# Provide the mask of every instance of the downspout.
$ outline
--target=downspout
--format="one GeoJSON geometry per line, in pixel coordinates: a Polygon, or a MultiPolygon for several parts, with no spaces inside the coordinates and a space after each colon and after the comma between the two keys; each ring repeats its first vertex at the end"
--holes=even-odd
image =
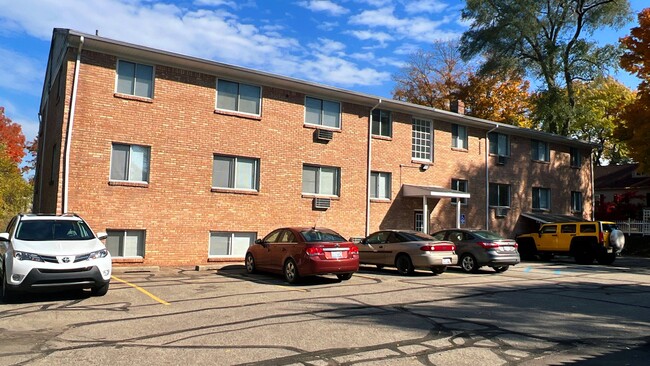
{"type": "Polygon", "coordinates": [[[486,178],[485,185],[486,191],[485,189],[486,195],[486,213],[485,220],[486,218],[485,226],[485,230],[489,230],[489,172],[489,166],[488,162],[489,148],[489,134],[499,128],[498,123],[495,127],[486,132],[485,145],[485,170],[486,178]]]}
{"type": "Polygon", "coordinates": [[[367,237],[370,233],[369,234],[370,218],[370,201],[371,189],[370,185],[371,177],[371,171],[372,149],[372,114],[375,109],[381,104],[382,100],[380,98],[377,104],[373,107],[371,109],[369,113],[368,136],[367,161],[367,179],[366,186],[367,184],[366,199],[366,209],[365,236],[367,237]]]}
{"type": "MultiPolygon", "coordinates": [[[[596,210],[595,203],[595,195],[594,174],[594,160],[593,149],[592,147],[590,154],[590,164],[591,186],[591,221],[595,221],[595,208],[596,210]]],[[[583,204],[584,206],[584,201],[583,204]]]]}
{"type": "Polygon", "coordinates": [[[84,37],[80,35],[80,43],[78,48],[78,52],[75,64],[74,78],[71,97],[71,103],[68,123],[66,135],[65,155],[64,162],[63,198],[63,202],[62,213],[66,213],[68,210],[68,201],[69,179],[70,151],[75,112],[79,73],[81,54],[84,42],[84,37]]]}
{"type": "MultiPolygon", "coordinates": [[[[37,152],[36,161],[36,167],[38,171],[38,176],[39,178],[37,183],[38,185],[38,213],[42,213],[42,205],[43,173],[43,162],[45,149],[44,149],[46,138],[46,129],[43,125],[43,118],[40,112],[38,115],[39,121],[39,134],[37,135],[39,138],[38,145],[40,145],[37,152]]],[[[49,105],[49,100],[46,105],[45,110],[46,116],[48,115],[49,105]]],[[[32,207],[32,213],[34,210],[32,207]]],[[[35,171],[35,176],[37,173],[35,171]]]]}

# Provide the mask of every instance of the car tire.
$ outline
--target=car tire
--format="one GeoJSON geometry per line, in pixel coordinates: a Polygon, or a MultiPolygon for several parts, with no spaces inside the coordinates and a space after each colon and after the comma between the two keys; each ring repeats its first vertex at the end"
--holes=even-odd
{"type": "Polygon", "coordinates": [[[377,267],[376,268],[379,270],[383,269],[385,266],[380,264],[379,264],[375,266],[377,267]]]}
{"type": "Polygon", "coordinates": [[[603,253],[597,258],[597,262],[602,265],[612,265],[616,258],[616,253],[603,253]]]}
{"type": "Polygon", "coordinates": [[[470,254],[465,254],[461,256],[460,261],[460,266],[463,271],[467,273],[474,273],[478,272],[479,267],[477,262],[475,258],[470,254]]]}
{"type": "Polygon", "coordinates": [[[405,254],[401,254],[399,255],[398,255],[395,261],[395,265],[399,274],[404,275],[410,275],[414,273],[414,266],[413,268],[412,262],[409,256],[405,254]]]}
{"type": "Polygon", "coordinates": [[[109,284],[111,283],[107,283],[105,284],[97,287],[93,287],[91,290],[92,295],[95,296],[102,296],[106,295],[109,289],[109,284]]]}
{"type": "Polygon", "coordinates": [[[350,280],[353,274],[351,273],[346,273],[344,274],[338,274],[336,275],[339,280],[341,281],[345,281],[350,280]]]}
{"type": "Polygon", "coordinates": [[[286,260],[283,267],[283,271],[284,277],[286,282],[290,284],[294,284],[298,282],[299,278],[299,275],[296,263],[293,259],[289,259],[287,260],[286,260]]]}
{"type": "Polygon", "coordinates": [[[6,272],[3,267],[3,274],[1,279],[2,281],[2,287],[1,291],[2,291],[0,294],[4,303],[9,303],[13,302],[14,298],[14,296],[13,291],[9,288],[5,278],[6,272]]]}
{"type": "Polygon", "coordinates": [[[445,272],[447,268],[447,266],[436,266],[431,268],[432,272],[437,275],[441,274],[445,272]]]}
{"type": "Polygon", "coordinates": [[[574,256],[576,263],[583,265],[588,265],[593,264],[593,262],[595,258],[595,256],[590,246],[586,245],[579,246],[574,256]]]}
{"type": "Polygon", "coordinates": [[[245,263],[246,271],[250,274],[252,274],[256,272],[255,261],[253,256],[251,253],[247,253],[245,259],[245,263]]]}
{"type": "Polygon", "coordinates": [[[539,256],[540,260],[545,261],[550,261],[554,258],[554,254],[553,253],[549,253],[545,252],[544,253],[540,253],[539,256]]]}
{"type": "Polygon", "coordinates": [[[517,239],[518,247],[519,245],[518,251],[520,255],[521,259],[530,260],[534,258],[537,253],[537,251],[534,240],[530,238],[523,238],[517,239]]]}
{"type": "Polygon", "coordinates": [[[509,265],[505,265],[503,266],[494,266],[492,267],[494,271],[498,273],[502,273],[508,270],[509,269],[509,265]]]}

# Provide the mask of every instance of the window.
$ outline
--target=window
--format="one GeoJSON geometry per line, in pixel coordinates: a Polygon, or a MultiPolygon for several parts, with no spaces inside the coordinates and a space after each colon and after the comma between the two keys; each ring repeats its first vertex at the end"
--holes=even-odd
{"type": "Polygon", "coordinates": [[[533,190],[533,204],[532,208],[542,210],[550,210],[550,189],[534,187],[533,190]]]}
{"type": "Polygon", "coordinates": [[[106,248],[107,248],[112,257],[137,257],[144,258],[145,238],[145,230],[107,230],[106,248]]]}
{"type": "Polygon", "coordinates": [[[371,189],[370,198],[391,199],[391,173],[371,172],[370,185],[370,191],[371,189]]]}
{"type": "Polygon", "coordinates": [[[110,179],[117,181],[148,182],[149,174],[149,170],[150,148],[145,146],[117,144],[115,142],[112,146],[111,163],[110,179]]]}
{"type": "Polygon", "coordinates": [[[256,233],[252,232],[210,232],[209,253],[209,257],[225,256],[240,257],[244,257],[248,248],[256,241],[256,233]]]}
{"type": "Polygon", "coordinates": [[[414,220],[414,230],[418,231],[419,232],[424,232],[424,221],[423,212],[421,211],[415,211],[414,220]]]}
{"type": "Polygon", "coordinates": [[[119,60],[117,66],[117,92],[123,94],[138,96],[148,98],[152,98],[153,86],[153,66],[134,63],[122,60],[119,60]]]}
{"type": "Polygon", "coordinates": [[[233,82],[219,79],[217,82],[217,109],[232,111],[256,115],[260,115],[261,95],[261,87],[233,82]]]}
{"type": "Polygon", "coordinates": [[[581,212],[583,211],[583,207],[582,192],[572,191],[571,194],[571,211],[574,212],[581,212]]]}
{"type": "Polygon", "coordinates": [[[571,147],[573,148],[570,148],[570,166],[573,167],[580,167],[581,165],[581,154],[579,149],[575,148],[571,147]]]}
{"type": "Polygon", "coordinates": [[[509,136],[507,135],[494,132],[488,133],[489,145],[489,153],[500,156],[510,156],[510,151],[509,136]]]}
{"type": "Polygon", "coordinates": [[[250,190],[259,191],[259,160],[251,158],[235,157],[214,155],[213,161],[212,188],[240,189],[243,190],[250,190]]]}
{"type": "Polygon", "coordinates": [[[547,162],[550,161],[550,157],[548,144],[546,142],[535,140],[531,140],[531,146],[532,160],[539,161],[543,161],[547,162]]]}
{"type": "Polygon", "coordinates": [[[392,136],[391,119],[391,112],[385,110],[375,109],[372,113],[372,134],[381,136],[390,137],[392,136]]]}
{"type": "Polygon", "coordinates": [[[323,167],[319,166],[303,165],[302,184],[302,192],[308,194],[324,195],[335,196],[339,196],[340,179],[339,181],[340,173],[340,169],[333,167],[323,167]]]}
{"type": "Polygon", "coordinates": [[[467,127],[455,124],[452,124],[452,147],[462,149],[468,149],[467,127]]]}
{"type": "MultiPolygon", "coordinates": [[[[468,180],[452,179],[451,182],[451,189],[463,192],[468,192],[468,180]]],[[[458,199],[456,198],[451,198],[451,202],[452,204],[456,204],[458,199]]],[[[461,198],[461,204],[467,204],[467,202],[466,198],[461,198]]]]}
{"type": "Polygon", "coordinates": [[[432,121],[414,118],[412,121],[412,158],[418,160],[432,161],[432,121]]]}
{"type": "Polygon", "coordinates": [[[547,226],[543,226],[540,232],[543,234],[556,234],[557,232],[557,225],[549,225],[547,226]]]}
{"type": "Polygon", "coordinates": [[[340,128],[340,116],[341,112],[340,103],[336,102],[318,99],[310,97],[306,97],[305,104],[306,108],[305,119],[305,123],[308,124],[336,128],[340,128]]]}
{"type": "Polygon", "coordinates": [[[510,207],[510,186],[505,184],[491,183],[489,185],[489,202],[490,206],[503,207],[510,207]]]}
{"type": "Polygon", "coordinates": [[[566,233],[570,234],[572,233],[576,233],[576,224],[562,224],[561,227],[561,233],[566,233]]]}

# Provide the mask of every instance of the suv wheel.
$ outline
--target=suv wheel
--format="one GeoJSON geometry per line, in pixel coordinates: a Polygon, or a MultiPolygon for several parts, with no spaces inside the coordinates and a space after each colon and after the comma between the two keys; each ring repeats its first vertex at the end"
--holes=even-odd
{"type": "Polygon", "coordinates": [[[615,261],[616,257],[616,253],[602,253],[597,259],[598,263],[602,265],[610,265],[615,261]]]}
{"type": "Polygon", "coordinates": [[[576,248],[576,251],[574,256],[575,258],[576,263],[585,265],[592,264],[595,258],[595,255],[592,250],[590,246],[588,245],[583,244],[576,248]]]}
{"type": "Polygon", "coordinates": [[[4,303],[8,303],[12,302],[13,298],[13,293],[10,288],[9,288],[5,278],[6,272],[3,267],[3,274],[1,278],[2,282],[2,293],[0,294],[4,303]]]}

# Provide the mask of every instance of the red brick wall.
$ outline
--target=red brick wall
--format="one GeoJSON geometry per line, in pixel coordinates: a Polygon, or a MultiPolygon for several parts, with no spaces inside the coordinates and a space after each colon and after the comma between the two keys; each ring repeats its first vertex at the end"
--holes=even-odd
{"type": "MultiPolygon", "coordinates": [[[[280,226],[326,226],[338,231],[346,237],[365,235],[368,115],[371,108],[342,102],[342,127],[327,144],[313,141],[314,128],[304,125],[304,93],[262,86],[262,118],[214,112],[216,76],[155,65],[154,99],[131,98],[115,95],[115,75],[116,57],[84,50],[82,59],[71,153],[69,211],[81,214],[97,232],[112,229],[146,229],[145,265],[188,265],[208,262],[209,231],[235,231],[256,232],[259,238],[280,226]],[[259,158],[261,167],[259,193],[215,192],[211,190],[213,153],[259,158]],[[145,186],[109,185],[111,146],[114,142],[149,146],[151,150],[149,183],[145,186]],[[302,166],[306,164],[341,167],[341,194],[327,211],[313,211],[311,197],[302,196],[302,166]]],[[[422,206],[422,198],[405,198],[398,194],[402,184],[450,187],[452,178],[467,179],[472,197],[462,211],[468,217],[467,227],[483,227],[485,222],[485,131],[469,128],[469,149],[462,151],[451,148],[451,123],[434,120],[434,157],[430,168],[423,172],[411,159],[411,115],[393,113],[393,135],[391,140],[372,138],[372,170],[392,173],[392,201],[371,203],[370,232],[382,228],[413,228],[414,211],[422,206]]],[[[491,228],[510,237],[517,222],[519,210],[530,211],[532,185],[539,179],[551,189],[559,204],[552,209],[566,212],[570,195],[558,198],[560,189],[572,185],[582,189],[588,203],[590,186],[587,166],[580,173],[568,167],[568,150],[554,145],[550,164],[530,163],[530,140],[512,137],[512,159],[506,166],[496,166],[490,156],[490,182],[513,182],[513,205],[507,219],[491,219],[491,228]]],[[[455,225],[455,208],[448,199],[429,199],[432,230],[455,225]]],[[[67,73],[68,85],[72,83],[73,60],[69,60],[67,73]]],[[[47,121],[65,120],[65,113],[58,113],[47,121]]]]}

